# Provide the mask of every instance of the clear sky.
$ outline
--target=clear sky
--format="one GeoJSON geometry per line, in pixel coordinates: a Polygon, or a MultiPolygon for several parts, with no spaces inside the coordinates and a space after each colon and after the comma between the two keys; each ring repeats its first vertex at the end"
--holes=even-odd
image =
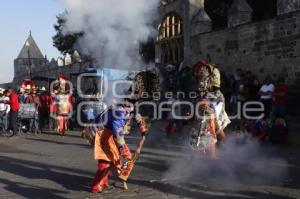
{"type": "Polygon", "coordinates": [[[52,37],[55,33],[53,26],[56,22],[56,15],[64,11],[64,7],[56,0],[1,0],[0,9],[0,23],[1,27],[0,32],[0,83],[12,81],[13,75],[13,60],[17,57],[29,34],[30,29],[32,31],[32,35],[43,54],[47,54],[48,59],[59,56],[59,52],[53,46],[52,41],[52,37]]]}

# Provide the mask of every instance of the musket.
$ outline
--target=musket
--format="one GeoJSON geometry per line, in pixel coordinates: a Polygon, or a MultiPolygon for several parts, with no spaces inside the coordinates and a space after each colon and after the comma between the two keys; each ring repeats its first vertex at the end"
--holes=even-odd
{"type": "Polygon", "coordinates": [[[128,161],[124,164],[123,164],[122,168],[118,177],[123,181],[123,185],[125,190],[129,189],[128,188],[127,183],[127,181],[134,167],[137,160],[138,159],[142,149],[145,143],[146,139],[146,135],[148,131],[148,128],[146,127],[146,123],[143,119],[143,121],[141,121],[140,130],[142,133],[143,131],[142,138],[139,142],[137,146],[137,148],[135,154],[134,154],[132,159],[128,161]]]}
{"type": "Polygon", "coordinates": [[[135,154],[134,154],[132,159],[127,161],[125,164],[123,164],[120,175],[118,177],[122,180],[126,182],[128,179],[132,171],[139,156],[146,140],[146,136],[144,135],[143,134],[142,138],[138,144],[137,147],[135,154]]]}

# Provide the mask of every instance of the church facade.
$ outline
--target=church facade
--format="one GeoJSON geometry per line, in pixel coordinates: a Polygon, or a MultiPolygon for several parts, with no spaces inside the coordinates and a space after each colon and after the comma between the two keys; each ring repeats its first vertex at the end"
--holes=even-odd
{"type": "Polygon", "coordinates": [[[163,64],[179,64],[183,61],[186,66],[191,66],[199,60],[208,60],[217,65],[223,70],[232,73],[238,68],[242,68],[246,70],[250,70],[262,79],[268,75],[272,75],[275,79],[279,77],[285,77],[290,84],[300,79],[300,0],[277,0],[277,16],[271,19],[260,21],[253,21],[253,10],[246,0],[234,0],[228,11],[227,28],[216,30],[212,30],[212,21],[205,10],[205,0],[161,0],[161,5],[159,9],[159,18],[155,24],[159,34],[155,41],[156,47],[156,62],[163,64]]]}

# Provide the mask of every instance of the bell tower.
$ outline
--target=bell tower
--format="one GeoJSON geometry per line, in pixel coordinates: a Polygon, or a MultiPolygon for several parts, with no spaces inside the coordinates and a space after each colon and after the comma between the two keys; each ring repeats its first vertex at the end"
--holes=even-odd
{"type": "Polygon", "coordinates": [[[34,69],[35,68],[41,66],[45,63],[45,59],[39,48],[36,43],[30,31],[29,35],[25,42],[25,43],[18,56],[14,61],[14,76],[15,78],[19,76],[25,76],[29,78],[31,78],[32,73],[34,69]]]}

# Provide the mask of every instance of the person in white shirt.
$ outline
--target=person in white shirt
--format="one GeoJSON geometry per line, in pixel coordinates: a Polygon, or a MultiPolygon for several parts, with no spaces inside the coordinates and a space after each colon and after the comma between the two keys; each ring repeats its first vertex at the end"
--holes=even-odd
{"type": "Polygon", "coordinates": [[[264,113],[265,119],[269,118],[271,114],[272,109],[273,97],[274,92],[275,88],[274,83],[273,85],[272,80],[270,76],[269,76],[265,79],[264,83],[261,88],[259,92],[260,97],[261,101],[264,105],[264,113]]]}
{"type": "Polygon", "coordinates": [[[10,105],[9,105],[4,102],[9,100],[9,98],[4,95],[4,91],[5,91],[4,89],[0,88],[0,123],[1,121],[4,125],[5,129],[9,128],[8,127],[8,119],[7,121],[8,114],[10,110],[10,105]]]}

